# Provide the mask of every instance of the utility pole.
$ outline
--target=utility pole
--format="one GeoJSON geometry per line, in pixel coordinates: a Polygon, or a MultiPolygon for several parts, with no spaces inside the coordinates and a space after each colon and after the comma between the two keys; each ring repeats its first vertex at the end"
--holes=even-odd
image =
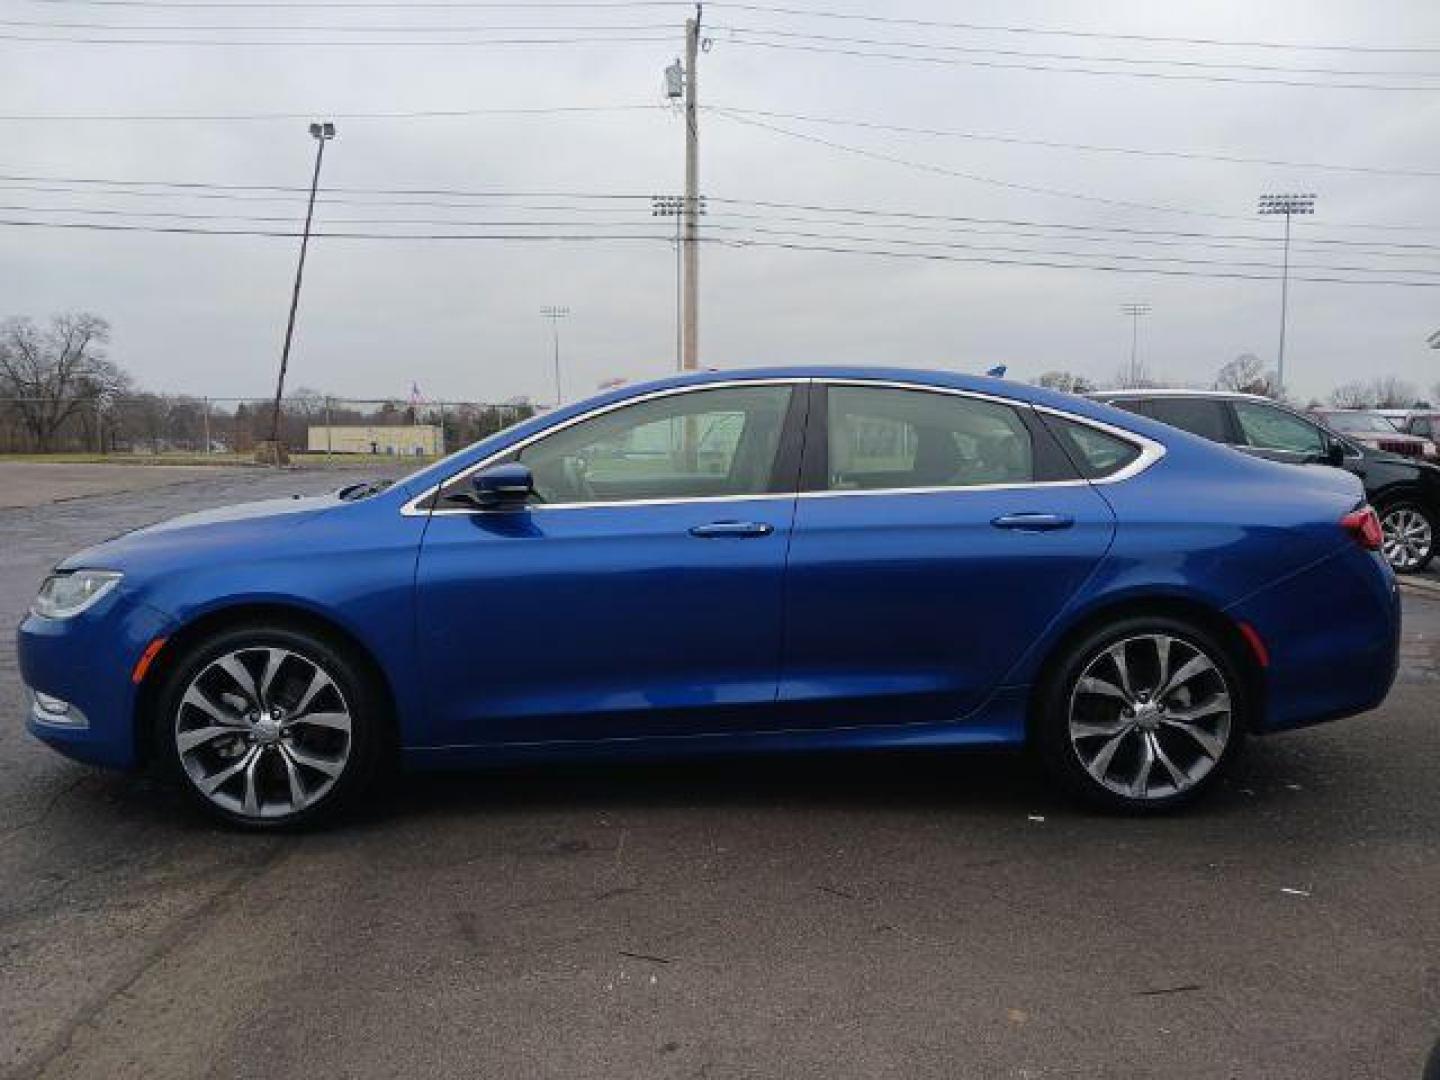
{"type": "Polygon", "coordinates": [[[540,308],[540,314],[551,322],[553,339],[553,353],[556,407],[558,408],[563,402],[561,375],[560,348],[558,330],[559,320],[570,317],[570,309],[566,306],[558,306],[548,305],[540,308]]]}
{"type": "Polygon", "coordinates": [[[1281,312],[1276,374],[1278,396],[1283,399],[1285,391],[1285,374],[1284,370],[1286,327],[1288,299],[1288,255],[1290,243],[1291,219],[1294,214],[1313,214],[1316,194],[1262,194],[1259,199],[1258,214],[1263,216],[1284,214],[1285,226],[1283,254],[1281,312]]]}
{"type": "Polygon", "coordinates": [[[698,269],[699,209],[698,55],[700,50],[700,33],[703,5],[697,2],[694,17],[686,21],[685,113],[686,135],[685,165],[684,268],[684,319],[681,366],[684,371],[698,370],[698,269]]]}
{"type": "Polygon", "coordinates": [[[282,458],[280,443],[280,409],[301,288],[304,268],[325,144],[336,135],[335,125],[330,122],[310,123],[309,133],[317,142],[317,149],[294,284],[284,340],[274,403],[272,434],[272,450],[277,468],[281,468],[282,458]]]}
{"type": "Polygon", "coordinates": [[[1138,351],[1138,322],[1140,317],[1151,314],[1152,308],[1148,303],[1128,303],[1121,306],[1121,313],[1132,317],[1132,342],[1129,361],[1128,382],[1131,388],[1139,383],[1138,351]]]}
{"type": "MultiPolygon", "coordinates": [[[[684,322],[682,253],[684,248],[681,231],[685,216],[685,196],[652,196],[652,217],[675,217],[674,241],[676,262],[675,267],[675,363],[677,371],[684,370],[683,355],[684,322]]],[[[704,196],[698,196],[698,214],[703,217],[706,213],[706,201],[704,196]]]]}

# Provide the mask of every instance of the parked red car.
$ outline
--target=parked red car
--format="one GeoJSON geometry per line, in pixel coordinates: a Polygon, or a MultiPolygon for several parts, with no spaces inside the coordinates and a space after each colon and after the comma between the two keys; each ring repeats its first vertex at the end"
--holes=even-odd
{"type": "Polygon", "coordinates": [[[1391,420],[1377,412],[1360,410],[1322,409],[1313,411],[1312,415],[1330,429],[1366,446],[1387,452],[1422,459],[1426,456],[1426,440],[1400,431],[1391,420]]]}

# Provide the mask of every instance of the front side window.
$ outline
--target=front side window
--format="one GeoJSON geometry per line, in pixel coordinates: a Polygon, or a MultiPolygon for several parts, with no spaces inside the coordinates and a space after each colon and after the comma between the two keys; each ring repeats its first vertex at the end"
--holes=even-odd
{"type": "Polygon", "coordinates": [[[1246,444],[1251,447],[1309,455],[1323,455],[1326,449],[1324,435],[1316,426],[1281,409],[1266,405],[1242,401],[1234,403],[1235,414],[1246,444]]]}
{"type": "Polygon", "coordinates": [[[834,385],[828,388],[828,489],[834,491],[950,487],[1026,483],[1035,478],[1033,446],[1029,430],[1013,407],[983,400],[911,389],[834,385]]]}
{"type": "Polygon", "coordinates": [[[1432,422],[1430,417],[1419,417],[1411,419],[1409,426],[1409,433],[1422,436],[1430,436],[1432,433],[1432,422]]]}
{"type": "Polygon", "coordinates": [[[533,471],[536,502],[562,504],[734,496],[770,492],[781,435],[792,392],[791,385],[755,385],[689,391],[641,401],[579,422],[523,448],[515,458],[533,471]]]}
{"type": "Polygon", "coordinates": [[[1231,440],[1223,401],[1205,398],[1164,398],[1158,397],[1150,400],[1143,411],[1154,419],[1215,442],[1227,443],[1231,440]]]}

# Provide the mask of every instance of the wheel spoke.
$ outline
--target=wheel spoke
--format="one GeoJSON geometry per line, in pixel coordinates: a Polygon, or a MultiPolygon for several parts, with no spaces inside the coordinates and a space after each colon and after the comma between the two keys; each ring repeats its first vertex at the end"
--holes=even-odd
{"type": "Polygon", "coordinates": [[[1154,686],[1158,688],[1165,687],[1168,683],[1170,675],[1170,657],[1172,640],[1169,636],[1157,635],[1152,639],[1155,645],[1156,652],[1157,668],[1154,686]]]}
{"type": "Polygon", "coordinates": [[[288,748],[288,754],[296,763],[318,771],[333,779],[339,776],[343,770],[344,760],[333,760],[315,755],[291,744],[288,748]]]}
{"type": "Polygon", "coordinates": [[[1197,724],[1177,719],[1173,715],[1163,717],[1161,722],[1167,726],[1183,732],[1196,742],[1207,756],[1212,759],[1218,759],[1224,749],[1224,741],[1221,737],[1206,730],[1197,724]]]}
{"type": "Polygon", "coordinates": [[[240,690],[250,704],[258,707],[261,703],[261,697],[253,676],[240,660],[238,653],[233,653],[218,661],[216,666],[227,674],[240,690]]]}
{"type": "Polygon", "coordinates": [[[1130,783],[1130,794],[1139,797],[1145,796],[1149,788],[1149,780],[1156,758],[1152,741],[1153,737],[1149,731],[1141,732],[1140,747],[1140,758],[1137,764],[1136,771],[1130,783]]]}
{"type": "Polygon", "coordinates": [[[1163,701],[1167,696],[1203,673],[1214,670],[1214,664],[1202,653],[1198,653],[1177,670],[1169,681],[1160,688],[1155,695],[1156,701],[1163,701]]]}
{"type": "Polygon", "coordinates": [[[180,701],[182,705],[189,705],[203,712],[219,725],[226,725],[234,727],[246,727],[244,720],[228,713],[219,706],[209,700],[197,686],[192,684],[180,701]]]}
{"type": "Polygon", "coordinates": [[[1125,650],[1126,642],[1121,642],[1110,648],[1107,652],[1118,673],[1121,687],[1127,699],[1133,697],[1134,691],[1130,679],[1125,650]]]}
{"type": "Polygon", "coordinates": [[[348,733],[351,729],[351,720],[348,713],[334,712],[317,712],[293,718],[287,722],[287,727],[295,725],[310,725],[348,733]]]}
{"type": "Polygon", "coordinates": [[[334,685],[329,677],[319,668],[315,666],[311,680],[300,700],[292,711],[292,716],[298,717],[304,715],[312,702],[322,691],[334,685]]]}
{"type": "Polygon", "coordinates": [[[1080,721],[1073,721],[1069,727],[1074,738],[1107,737],[1123,733],[1133,726],[1133,721],[1124,717],[1117,717],[1114,721],[1106,723],[1100,723],[1080,721]]]}
{"type": "Polygon", "coordinates": [[[259,747],[252,747],[242,756],[226,767],[209,776],[196,781],[197,785],[202,792],[208,796],[213,795],[218,789],[235,776],[247,768],[258,755],[259,747]]]}
{"type": "Polygon", "coordinates": [[[225,736],[236,737],[241,729],[237,725],[223,724],[221,725],[210,725],[185,731],[177,734],[176,739],[177,748],[182,755],[190,752],[199,746],[225,736]]]}
{"type": "Polygon", "coordinates": [[[1131,701],[1130,696],[1120,687],[1111,682],[1092,676],[1088,676],[1079,680],[1077,687],[1078,693],[1112,697],[1127,703],[1131,701]]]}
{"type": "Polygon", "coordinates": [[[1175,764],[1165,751],[1161,743],[1157,732],[1148,732],[1147,739],[1156,758],[1169,775],[1172,783],[1177,791],[1187,786],[1189,779],[1175,764]]]}
{"type": "Polygon", "coordinates": [[[282,743],[277,745],[286,771],[291,807],[293,811],[301,810],[307,805],[308,799],[300,775],[290,750],[282,743]]]}
{"type": "Polygon", "coordinates": [[[1219,713],[1230,711],[1230,699],[1228,694],[1219,692],[1205,701],[1191,707],[1168,709],[1164,715],[1170,719],[1185,722],[1193,722],[1199,719],[1219,713]]]}
{"type": "Polygon", "coordinates": [[[1130,732],[1128,728],[1115,736],[1103,746],[1087,766],[1090,773],[1103,783],[1111,763],[1119,747],[1130,732]]]}
{"type": "Polygon", "coordinates": [[[243,812],[248,815],[257,816],[260,812],[260,806],[257,785],[257,772],[264,753],[263,748],[257,747],[244,771],[244,793],[242,805],[243,812]]]}
{"type": "Polygon", "coordinates": [[[273,648],[266,650],[266,661],[259,684],[259,701],[262,706],[270,708],[274,703],[271,697],[272,685],[282,663],[289,654],[282,650],[273,648]]]}

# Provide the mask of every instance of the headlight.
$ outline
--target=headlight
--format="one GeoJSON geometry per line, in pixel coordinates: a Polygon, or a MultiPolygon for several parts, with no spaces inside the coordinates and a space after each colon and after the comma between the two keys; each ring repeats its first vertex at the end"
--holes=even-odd
{"type": "Polygon", "coordinates": [[[31,608],[32,614],[49,619],[63,619],[75,616],[92,606],[112,590],[123,577],[119,572],[99,570],[78,570],[53,574],[44,581],[31,608]]]}

